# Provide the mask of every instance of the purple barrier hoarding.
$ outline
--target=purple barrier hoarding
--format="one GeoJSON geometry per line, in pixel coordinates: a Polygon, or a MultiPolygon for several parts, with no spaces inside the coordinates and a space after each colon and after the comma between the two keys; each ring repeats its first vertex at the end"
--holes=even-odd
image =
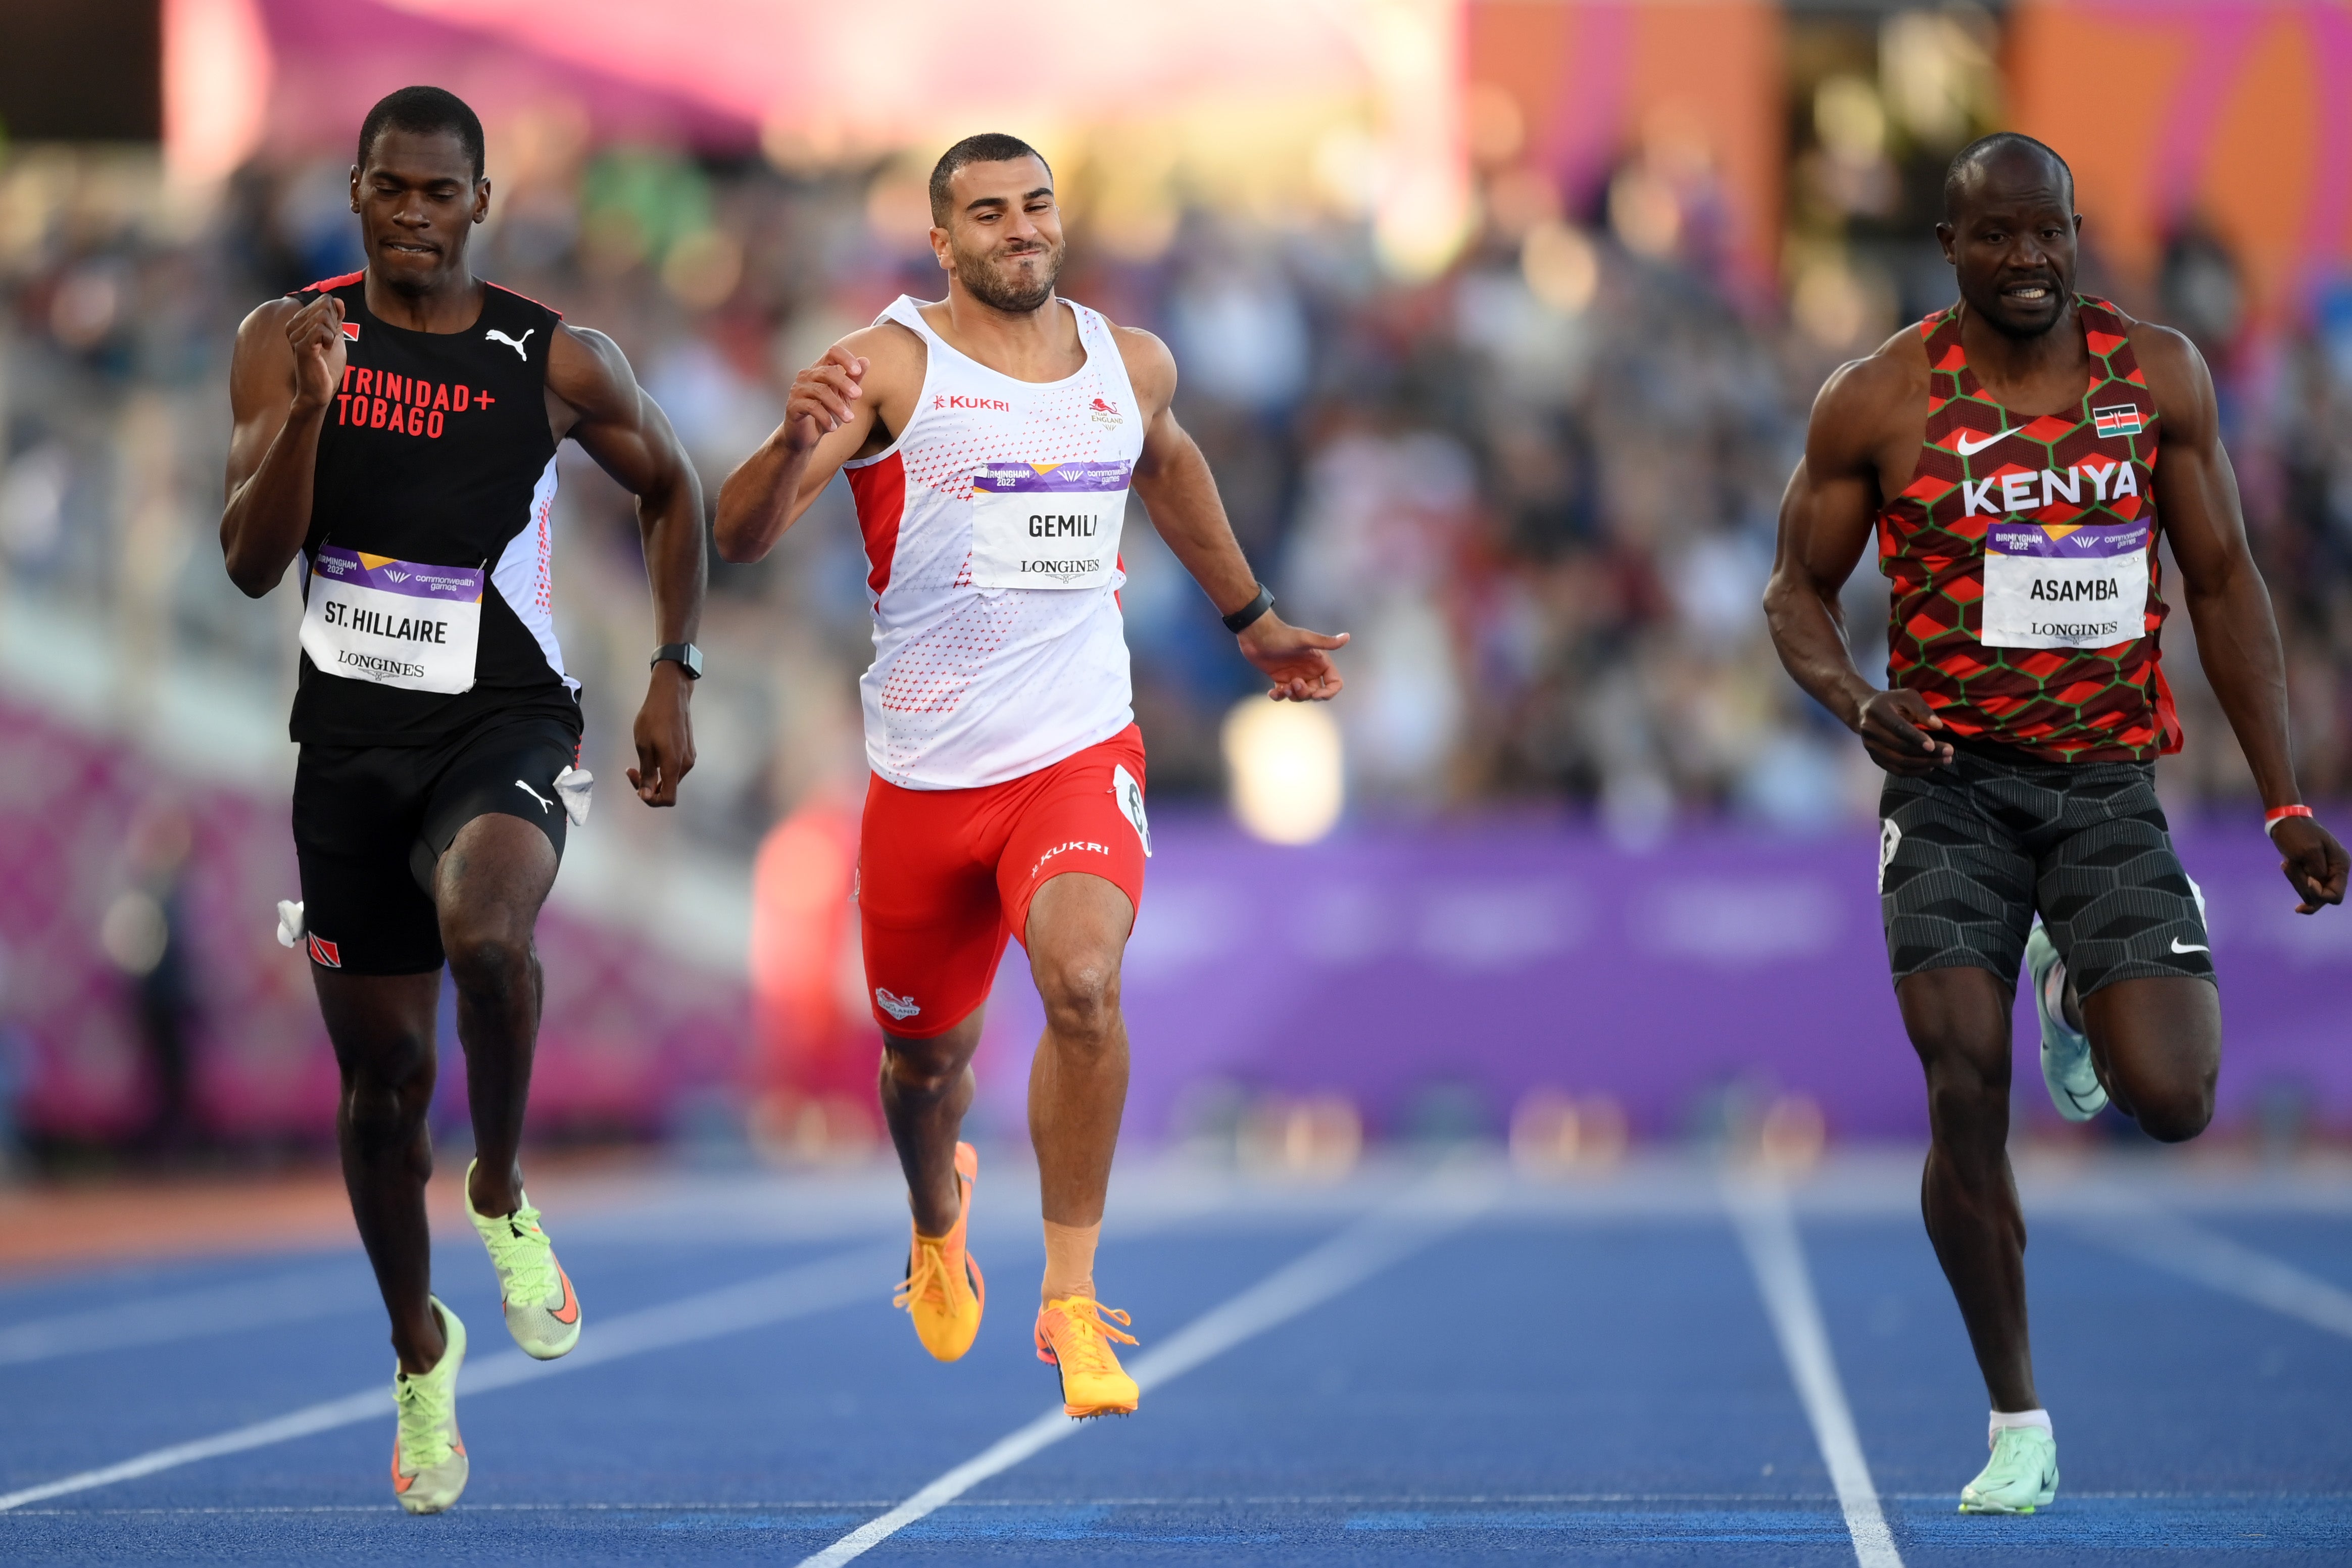
{"type": "MultiPolygon", "coordinates": [[[[1769,837],[1730,827],[1686,827],[1648,853],[1621,848],[1590,827],[1519,823],[1357,828],[1310,848],[1281,848],[1253,842],[1221,819],[1162,821],[1124,981],[1134,1060],[1128,1127],[1136,1137],[1164,1137],[1186,1087],[1209,1079],[1285,1094],[1338,1090],[1358,1101],[1374,1131],[1395,1131],[1416,1096],[1441,1083],[1474,1088],[1497,1129],[1520,1093],[1538,1086],[1615,1096],[1643,1136],[1677,1133],[1711,1093],[1739,1079],[1813,1096],[1835,1137],[1925,1136],[1924,1093],[1888,981],[1875,889],[1876,836],[1866,826],[1808,840],[1769,837]]],[[[2207,891],[2227,1030],[2220,1117],[2242,1120],[2265,1089],[2289,1083],[2307,1097],[2321,1125],[2352,1128],[2352,1063],[2338,1019],[2352,973],[2352,910],[2300,917],[2256,820],[2186,825],[2177,837],[2186,865],[2207,891]]],[[[1043,1018],[1017,944],[1001,973],[981,1058],[982,1100],[1007,1130],[1021,1127],[1028,1057],[1043,1018]]],[[[2046,1118],[2030,1012],[2020,1002],[2016,1064],[2020,1118],[2046,1118]]]]}

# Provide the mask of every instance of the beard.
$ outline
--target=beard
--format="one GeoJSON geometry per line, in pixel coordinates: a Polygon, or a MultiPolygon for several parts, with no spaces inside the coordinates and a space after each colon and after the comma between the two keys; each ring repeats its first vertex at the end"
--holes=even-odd
{"type": "Polygon", "coordinates": [[[999,253],[955,252],[955,275],[973,299],[991,309],[1009,314],[1033,314],[1051,298],[1066,250],[1058,245],[1051,249],[1021,253],[1041,258],[1041,268],[1027,279],[1002,262],[999,253]]]}

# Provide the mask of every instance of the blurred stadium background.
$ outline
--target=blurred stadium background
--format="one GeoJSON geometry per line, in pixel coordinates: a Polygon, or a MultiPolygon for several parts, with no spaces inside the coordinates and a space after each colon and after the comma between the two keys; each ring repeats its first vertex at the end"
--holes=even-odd
{"type": "MultiPolygon", "coordinates": [[[[1281,1170],[1343,1170],[1367,1140],[1511,1138],[1530,1166],[1607,1162],[1631,1140],[1736,1136],[1804,1160],[1827,1140],[1916,1137],[1924,1108],[1886,984],[1872,883],[1875,772],[1781,676],[1756,607],[1807,405],[1829,369],[1949,298],[1930,231],[1949,153],[2000,125],[2051,140],[2079,174],[2088,287],[2194,335],[2216,368],[2252,536],[2288,639],[2302,779],[2315,799],[2352,790],[2352,13],[2336,5],[2027,0],[2005,6],[1540,0],[1196,0],[1181,6],[739,0],[0,0],[0,1142],[25,1170],[102,1171],[153,1160],[249,1166],[324,1151],[336,1077],[299,957],[274,942],[272,901],[295,891],[286,817],[296,596],[239,596],[215,551],[231,332],[256,301],[360,264],[344,183],[364,107],[412,80],[450,87],[484,115],[495,197],[476,267],[615,336],[689,447],[709,492],[773,423],[790,374],[898,293],[937,294],[920,181],[945,142],[986,128],[1032,138],[1054,161],[1074,237],[1063,290],[1170,340],[1184,370],[1179,413],[1208,450],[1244,544],[1297,619],[1354,633],[1347,695],[1326,713],[1264,706],[1205,604],[1147,530],[1132,531],[1126,605],[1159,845],[1127,983],[1137,1058],[1129,1135],[1281,1170]]],[[[532,1121],[542,1142],[669,1143],[699,1159],[849,1159],[871,1152],[873,1053],[845,900],[862,773],[853,683],[867,655],[861,552],[843,489],[758,568],[713,565],[695,772],[675,815],[631,806],[618,780],[651,631],[633,521],[620,493],[568,447],[558,504],[557,615],[606,802],[573,845],[541,932],[550,987],[532,1121]]],[[[2219,1145],[2283,1151],[2352,1132],[2352,1067],[2337,1049],[2352,924],[2288,912],[2236,752],[2175,616],[2166,643],[2190,741],[2158,773],[2191,869],[2208,886],[2231,1027],[2219,1145]]],[[[982,1060],[982,1121],[1016,1137],[1034,996],[1001,986],[982,1060]]],[[[1865,669],[1885,601],[1866,564],[1848,605],[1865,669]]],[[[436,1126],[463,1138],[462,1080],[445,1072],[436,1126]]],[[[2023,1093],[2030,1135],[2063,1131],[2023,1093]]]]}

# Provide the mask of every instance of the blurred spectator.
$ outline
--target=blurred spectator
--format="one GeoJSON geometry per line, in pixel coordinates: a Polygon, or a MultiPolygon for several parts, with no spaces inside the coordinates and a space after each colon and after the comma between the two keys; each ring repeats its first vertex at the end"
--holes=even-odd
{"type": "MultiPolygon", "coordinates": [[[[1375,812],[1531,799],[1591,809],[1636,837],[1685,812],[1723,812],[1800,830],[1867,813],[1871,784],[1847,740],[1780,677],[1755,608],[1806,405],[1827,372],[1894,325],[1893,308],[1943,276],[1907,253],[1791,251],[1791,303],[1763,300],[1725,257],[1719,196],[1702,144],[1662,123],[1587,195],[1508,162],[1482,173],[1487,225],[1448,274],[1412,284],[1384,279],[1360,220],[1187,212],[1164,249],[1097,243],[1075,205],[1069,291],[1169,338],[1182,367],[1179,411],[1214,464],[1238,532],[1290,610],[1355,632],[1343,711],[1354,799],[1375,812]]],[[[205,563],[226,429],[222,378],[235,323],[258,300],[357,263],[340,156],[246,168],[203,223],[173,206],[152,176],[106,153],[29,149],[0,166],[1,584],[105,622],[145,603],[121,558],[160,472],[186,537],[163,601],[168,648],[282,695],[293,656],[285,616],[253,610],[205,563]],[[167,460],[130,449],[158,429],[173,442],[167,460]]],[[[588,145],[585,125],[551,109],[492,138],[499,195],[482,237],[484,270],[617,339],[701,467],[708,491],[772,425],[790,374],[901,289],[936,292],[936,272],[895,168],[786,174],[757,162],[588,145]]],[[[2215,361],[2258,553],[2275,587],[2292,653],[2299,745],[2314,792],[2345,785],[2352,746],[2352,284],[2323,293],[2313,334],[2252,353],[2237,270],[2210,230],[2188,224],[2169,246],[2146,308],[2197,332],[2215,361]]],[[[740,862],[809,790],[857,773],[853,679],[867,657],[862,548],[845,496],[832,494],[761,567],[716,569],[698,732],[704,753],[679,821],[713,851],[740,862]]],[[[586,682],[589,765],[620,775],[647,636],[635,518],[620,493],[567,447],[558,500],[557,611],[566,653],[586,682]]],[[[1221,715],[1253,685],[1203,602],[1137,517],[1127,605],[1158,796],[1216,791],[1221,715]]],[[[1817,149],[1792,197],[1801,228],[1825,201],[1863,224],[1886,201],[1886,130],[1843,78],[1810,100],[1817,149]]],[[[2166,785],[2189,800],[2248,788],[2176,616],[2167,632],[2192,740],[2166,785]]],[[[1859,658],[1874,667],[1884,593],[1865,565],[1847,606],[1859,658]]]]}
{"type": "Polygon", "coordinates": [[[193,845],[193,826],[185,811],[168,802],[156,802],[142,811],[130,828],[127,847],[129,885],[104,913],[100,934],[102,948],[128,982],[140,1041],[146,1056],[152,1091],[150,1116],[134,1141],[139,1153],[166,1160],[184,1153],[195,1140],[198,1128],[191,1098],[196,1000],[189,955],[184,883],[193,845]]]}

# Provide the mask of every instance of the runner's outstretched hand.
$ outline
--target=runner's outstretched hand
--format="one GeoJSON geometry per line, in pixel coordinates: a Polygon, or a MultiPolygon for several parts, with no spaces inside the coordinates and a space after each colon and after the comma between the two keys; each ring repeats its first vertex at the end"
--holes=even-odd
{"type": "Polygon", "coordinates": [[[2302,901],[2296,912],[2306,915],[2315,913],[2322,906],[2342,904],[2346,892],[2348,869],[2352,869],[2352,858],[2331,833],[2311,817],[2287,817],[2279,822],[2273,834],[2273,843],[2284,857],[2280,868],[2302,901]]]}
{"type": "Polygon", "coordinates": [[[1344,683],[1328,654],[1348,645],[1349,634],[1326,635],[1289,626],[1269,609],[1236,637],[1242,654],[1274,683],[1267,695],[1275,700],[1327,700],[1339,693],[1344,683]]]}
{"type": "Polygon", "coordinates": [[[1951,744],[1931,737],[1927,731],[1942,731],[1947,727],[1916,691],[1896,689],[1877,691],[1862,705],[1855,727],[1871,759],[1885,771],[1903,776],[1923,776],[1937,767],[1951,766],[1955,755],[1951,744]]]}
{"type": "Polygon", "coordinates": [[[288,322],[287,336],[295,360],[295,404],[305,408],[320,408],[332,401],[342,378],[349,353],[341,328],[344,318],[343,300],[331,293],[324,293],[297,311],[288,322]]]}
{"type": "Polygon", "coordinates": [[[814,364],[798,373],[789,389],[784,418],[786,443],[799,452],[813,449],[823,437],[848,423],[853,416],[852,404],[865,395],[861,383],[869,363],[837,342],[814,364]]]}
{"type": "Polygon", "coordinates": [[[697,761],[691,729],[689,701],[693,682],[674,660],[656,662],[646,698],[635,720],[633,735],[639,765],[627,770],[627,778],[642,801],[654,808],[675,805],[679,784],[697,761]]]}

